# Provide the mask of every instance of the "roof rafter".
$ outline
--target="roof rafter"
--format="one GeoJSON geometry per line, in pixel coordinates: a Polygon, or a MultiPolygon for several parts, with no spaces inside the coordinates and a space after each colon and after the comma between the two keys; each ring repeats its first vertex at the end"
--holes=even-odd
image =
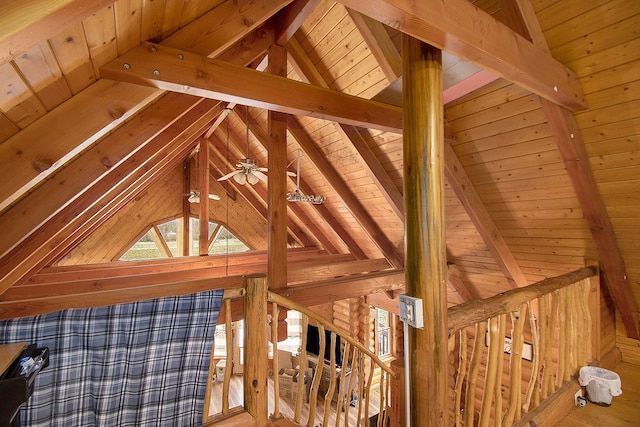
{"type": "Polygon", "coordinates": [[[499,266],[513,287],[522,287],[528,284],[525,277],[489,213],[483,203],[450,144],[444,143],[444,168],[447,181],[457,196],[499,266]]]}
{"type": "Polygon", "coordinates": [[[314,164],[320,173],[324,176],[356,220],[378,248],[394,267],[399,268],[404,265],[404,259],[397,251],[391,242],[362,205],[332,166],[320,151],[313,143],[302,127],[297,118],[289,115],[289,131],[297,141],[307,155],[314,164]]]}
{"type": "Polygon", "coordinates": [[[320,0],[295,0],[276,15],[275,24],[275,42],[277,45],[284,46],[293,36],[305,20],[313,11],[320,2],[320,0]]]}
{"type": "Polygon", "coordinates": [[[60,29],[73,25],[101,9],[113,3],[113,0],[48,0],[36,2],[24,2],[19,9],[8,4],[3,5],[0,15],[0,65],[12,60],[26,52],[31,48],[45,41],[53,34],[58,33],[60,29]]]}
{"type": "Polygon", "coordinates": [[[383,0],[338,0],[344,5],[458,57],[467,60],[491,71],[518,85],[567,108],[578,110],[586,108],[581,86],[575,74],[543,50],[537,47],[466,0],[428,1],[417,2],[409,0],[398,0],[391,2],[383,0]]]}

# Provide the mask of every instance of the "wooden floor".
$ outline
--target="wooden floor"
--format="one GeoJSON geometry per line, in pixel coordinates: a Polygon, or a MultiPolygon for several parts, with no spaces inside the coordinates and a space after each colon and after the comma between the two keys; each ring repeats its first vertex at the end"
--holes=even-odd
{"type": "MultiPolygon", "coordinates": [[[[230,408],[232,408],[243,405],[242,382],[242,375],[234,375],[232,377],[229,394],[230,408]]],[[[212,386],[209,415],[211,416],[221,412],[222,382],[214,382],[212,386]]],[[[281,416],[290,419],[294,419],[295,402],[287,398],[280,398],[280,408],[281,416]]],[[[371,396],[368,413],[369,417],[373,416],[379,412],[379,395],[377,387],[372,387],[371,396]]],[[[324,410],[324,398],[318,397],[315,421],[314,425],[318,426],[322,425],[324,410]]],[[[354,407],[348,407],[349,426],[358,426],[357,419],[358,406],[354,407]]],[[[274,410],[273,395],[273,382],[270,376],[268,380],[269,390],[269,415],[273,414],[274,410]]],[[[337,410],[335,401],[330,404],[328,425],[332,426],[336,425],[335,419],[337,410]]],[[[307,402],[303,407],[301,414],[300,424],[306,425],[309,411],[309,406],[307,402]]],[[[344,411],[341,414],[341,419],[344,420],[344,411]]],[[[344,426],[344,421],[340,425],[344,426]]]]}
{"type": "Polygon", "coordinates": [[[617,373],[621,377],[622,391],[622,395],[613,398],[611,406],[604,407],[589,403],[584,407],[576,407],[569,414],[559,425],[565,427],[593,426],[602,427],[636,427],[640,426],[640,366],[626,363],[622,363],[612,370],[617,373]]]}

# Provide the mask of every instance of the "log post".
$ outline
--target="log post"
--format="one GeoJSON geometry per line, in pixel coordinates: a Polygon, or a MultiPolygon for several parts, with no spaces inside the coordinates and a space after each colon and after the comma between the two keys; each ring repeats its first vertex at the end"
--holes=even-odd
{"type": "Polygon", "coordinates": [[[391,425],[401,427],[406,427],[405,406],[404,364],[402,360],[397,359],[391,362],[391,367],[398,377],[390,379],[391,383],[390,399],[391,403],[391,412],[390,416],[391,420],[391,425]]]}
{"type": "Polygon", "coordinates": [[[405,283],[407,294],[423,300],[424,329],[408,328],[410,375],[410,421],[412,426],[440,426],[448,424],[447,394],[447,344],[446,257],[444,233],[444,133],[442,87],[442,54],[440,50],[403,34],[402,45],[403,71],[404,202],[405,212],[405,283]]]}
{"type": "Polygon", "coordinates": [[[267,372],[268,351],[267,342],[267,290],[266,277],[262,275],[256,276],[244,276],[244,286],[246,290],[244,298],[245,320],[244,326],[245,330],[244,339],[245,356],[244,365],[244,401],[246,410],[256,421],[256,427],[266,426],[268,422],[268,395],[267,372]]]}
{"type": "MultiPolygon", "coordinates": [[[[287,177],[286,173],[287,163],[287,114],[269,110],[268,115],[269,142],[268,153],[268,168],[269,172],[268,189],[268,284],[270,291],[287,288],[287,263],[281,261],[287,257],[287,202],[286,198],[287,186],[287,177]]],[[[269,62],[267,71],[272,74],[286,77],[287,69],[287,53],[285,48],[274,44],[269,50],[269,62]]],[[[283,310],[277,320],[278,341],[286,340],[288,336],[286,318],[287,311],[283,310]]]]}

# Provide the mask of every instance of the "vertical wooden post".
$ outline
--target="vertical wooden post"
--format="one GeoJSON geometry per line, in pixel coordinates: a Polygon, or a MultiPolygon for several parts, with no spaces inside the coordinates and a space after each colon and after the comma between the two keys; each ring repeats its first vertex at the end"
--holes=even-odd
{"type": "Polygon", "coordinates": [[[208,166],[209,158],[209,141],[203,138],[200,142],[198,161],[198,173],[200,198],[199,207],[199,256],[207,256],[209,251],[209,170],[208,166]]]}
{"type": "Polygon", "coordinates": [[[404,364],[402,360],[397,359],[391,362],[391,367],[398,376],[390,379],[391,383],[390,397],[391,403],[391,412],[390,416],[391,420],[391,425],[399,427],[406,427],[405,406],[404,364]]]}
{"type": "MultiPolygon", "coordinates": [[[[269,172],[268,191],[268,285],[271,290],[287,288],[287,263],[282,261],[287,259],[287,203],[286,199],[287,185],[286,167],[287,163],[287,142],[286,138],[288,114],[274,111],[268,111],[268,122],[270,139],[268,150],[268,168],[269,172]]],[[[287,53],[285,48],[274,44],[269,50],[269,56],[268,73],[286,77],[287,67],[287,53]]],[[[283,310],[277,323],[278,327],[278,337],[280,341],[287,338],[286,310],[283,310]]]]}
{"type": "Polygon", "coordinates": [[[244,298],[245,327],[244,342],[245,353],[244,364],[244,401],[246,411],[253,416],[258,427],[266,426],[268,421],[268,399],[267,366],[268,353],[267,342],[267,290],[266,277],[262,276],[244,276],[244,286],[246,290],[244,298]]]}
{"type": "Polygon", "coordinates": [[[444,162],[443,155],[444,135],[442,85],[442,51],[403,34],[403,103],[405,242],[405,279],[407,294],[423,300],[424,329],[409,328],[409,341],[411,426],[440,426],[448,424],[447,397],[448,393],[447,366],[446,255],[444,233],[444,162]]]}
{"type": "Polygon", "coordinates": [[[191,167],[190,158],[188,158],[184,161],[183,168],[183,191],[185,195],[183,199],[182,230],[181,237],[179,244],[179,252],[184,256],[189,256],[191,240],[190,211],[190,204],[188,200],[188,195],[191,190],[191,167]]]}
{"type": "Polygon", "coordinates": [[[593,276],[587,279],[590,286],[589,309],[591,315],[592,343],[591,358],[595,360],[600,360],[602,356],[601,337],[602,332],[601,325],[601,292],[599,264],[597,260],[586,259],[585,265],[591,265],[598,266],[598,272],[593,276]]]}

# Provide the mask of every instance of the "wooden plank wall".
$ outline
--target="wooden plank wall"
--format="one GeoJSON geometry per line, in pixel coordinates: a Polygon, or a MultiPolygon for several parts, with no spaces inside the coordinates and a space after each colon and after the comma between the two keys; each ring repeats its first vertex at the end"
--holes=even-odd
{"type": "MultiPolygon", "coordinates": [[[[538,0],[533,2],[553,55],[578,74],[581,81],[589,109],[575,115],[582,134],[595,176],[617,236],[620,248],[625,259],[629,282],[634,290],[636,300],[640,302],[640,220],[640,162],[636,154],[640,148],[640,34],[640,2],[627,0],[561,1],[538,0]]],[[[626,339],[623,326],[617,324],[618,345],[622,351],[623,359],[638,363],[640,359],[640,341],[626,339]]]]}

